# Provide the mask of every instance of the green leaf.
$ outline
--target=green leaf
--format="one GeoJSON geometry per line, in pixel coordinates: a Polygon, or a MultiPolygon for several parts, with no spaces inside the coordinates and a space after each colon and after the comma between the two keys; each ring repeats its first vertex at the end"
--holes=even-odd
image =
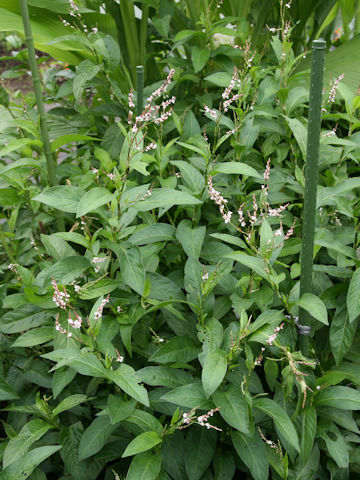
{"type": "Polygon", "coordinates": [[[10,400],[14,400],[19,398],[19,396],[16,392],[6,381],[4,377],[0,374],[0,401],[10,400]]]}
{"type": "Polygon", "coordinates": [[[349,317],[349,322],[352,323],[358,316],[360,312],[360,267],[354,273],[351,279],[348,291],[346,300],[349,317]]]}
{"type": "Polygon", "coordinates": [[[257,398],[253,400],[253,407],[257,408],[272,418],[277,429],[280,434],[299,452],[300,450],[299,442],[297,433],[293,424],[285,411],[279,404],[272,400],[268,398],[257,398]]]}
{"type": "Polygon", "coordinates": [[[212,460],[215,451],[217,435],[214,431],[198,426],[192,426],[188,431],[185,444],[185,467],[187,476],[187,480],[199,480],[210,464],[212,460]]]}
{"type": "Polygon", "coordinates": [[[102,378],[102,377],[106,377],[106,372],[105,368],[97,357],[93,354],[86,352],[82,353],[78,351],[63,349],[65,350],[56,350],[48,354],[44,354],[43,357],[51,359],[52,355],[59,353],[62,358],[52,370],[55,370],[65,366],[69,365],[80,374],[83,375],[102,378]]]}
{"type": "Polygon", "coordinates": [[[127,419],[133,412],[135,408],[136,404],[136,400],[132,399],[128,400],[124,400],[123,398],[118,395],[114,395],[110,394],[108,397],[108,407],[111,423],[114,424],[122,421],[127,419]]]}
{"type": "Polygon", "coordinates": [[[326,406],[338,408],[344,410],[360,410],[360,391],[356,390],[353,388],[342,386],[332,386],[322,390],[318,392],[314,399],[315,406],[326,406]]]}
{"type": "Polygon", "coordinates": [[[11,438],[5,449],[3,459],[3,468],[7,468],[6,467],[20,458],[28,451],[32,444],[41,438],[51,427],[48,423],[43,420],[38,419],[34,420],[31,420],[22,427],[19,433],[16,437],[11,438]]]}
{"type": "Polygon", "coordinates": [[[139,377],[140,377],[141,381],[148,385],[155,386],[163,386],[173,388],[191,383],[194,378],[188,373],[178,369],[162,366],[149,366],[141,369],[136,372],[139,377]]]}
{"type": "Polygon", "coordinates": [[[138,230],[130,236],[129,241],[130,242],[135,245],[145,245],[165,241],[170,241],[174,239],[175,227],[171,225],[163,223],[155,223],[157,224],[148,225],[138,230]]]}
{"type": "Polygon", "coordinates": [[[58,404],[52,412],[52,417],[54,417],[61,413],[61,412],[69,410],[78,405],[88,400],[87,396],[82,394],[74,394],[66,398],[58,404]]]}
{"type": "Polygon", "coordinates": [[[189,257],[193,257],[194,259],[198,259],[200,255],[201,250],[204,240],[206,231],[206,227],[202,226],[192,228],[192,223],[188,220],[182,220],[179,224],[177,228],[176,235],[177,240],[180,242],[185,252],[189,257]]]}
{"type": "Polygon", "coordinates": [[[140,250],[137,247],[125,248],[120,244],[109,244],[109,246],[117,256],[119,260],[122,276],[125,283],[140,295],[143,295],[145,284],[145,270],[142,259],[140,250]]]}
{"type": "Polygon", "coordinates": [[[209,410],[213,408],[213,403],[209,400],[207,400],[201,383],[190,383],[190,384],[178,387],[165,394],[161,396],[161,399],[167,402],[169,402],[182,407],[190,408],[190,409],[194,407],[194,405],[204,410],[209,410]]]}
{"type": "Polygon", "coordinates": [[[220,407],[220,414],[227,424],[239,431],[245,434],[249,434],[249,415],[248,406],[243,394],[239,389],[232,385],[225,391],[221,391],[219,390],[214,393],[212,397],[216,407],[220,407]]]}
{"type": "Polygon", "coordinates": [[[337,308],[333,319],[331,323],[329,337],[331,348],[332,353],[334,357],[336,363],[338,366],[345,354],[349,351],[354,339],[358,324],[358,321],[349,322],[349,316],[347,312],[346,308],[337,308]]]}
{"type": "Polygon", "coordinates": [[[310,315],[322,323],[328,326],[328,319],[326,307],[320,298],[311,293],[306,293],[295,303],[305,310],[310,313],[310,315]]]}
{"type": "Polygon", "coordinates": [[[114,195],[106,189],[102,187],[95,187],[88,191],[82,196],[80,200],[77,208],[76,217],[80,217],[85,215],[89,212],[94,210],[110,202],[114,197],[114,195]]]}
{"type": "Polygon", "coordinates": [[[64,240],[60,238],[55,235],[47,235],[41,234],[41,241],[45,248],[48,254],[56,261],[60,260],[60,259],[72,256],[76,256],[75,250],[64,240]]]}
{"type": "Polygon", "coordinates": [[[53,335],[54,329],[53,327],[47,327],[46,326],[42,327],[36,328],[25,333],[16,339],[12,344],[12,348],[23,347],[28,347],[36,345],[40,345],[49,341],[53,339],[53,335]]]}
{"type": "Polygon", "coordinates": [[[236,451],[239,457],[248,468],[254,480],[268,480],[269,472],[269,464],[265,445],[261,439],[258,432],[255,430],[253,436],[247,436],[242,433],[231,431],[231,438],[236,451]]]}
{"type": "Polygon", "coordinates": [[[53,454],[63,447],[60,445],[48,445],[50,446],[45,446],[34,449],[26,453],[20,458],[13,462],[4,469],[0,474],[0,480],[23,480],[29,477],[36,467],[53,454]]]}
{"type": "Polygon", "coordinates": [[[152,194],[144,200],[137,201],[134,206],[138,211],[147,211],[152,210],[158,208],[170,208],[175,205],[198,205],[203,203],[196,198],[184,192],[169,188],[156,188],[152,190],[152,194]]]}
{"type": "Polygon", "coordinates": [[[75,99],[79,100],[84,90],[87,83],[98,74],[102,66],[94,64],[91,60],[87,59],[80,63],[77,69],[73,82],[73,90],[75,99]]]}
{"type": "Polygon", "coordinates": [[[160,472],[161,466],[161,455],[154,455],[150,452],[145,452],[135,456],[130,465],[126,478],[126,480],[157,480],[160,472]]]}
{"type": "Polygon", "coordinates": [[[179,336],[175,336],[170,340],[159,348],[149,359],[150,362],[165,363],[177,362],[186,363],[194,360],[197,356],[200,350],[198,346],[189,337],[179,336]]]}
{"type": "Polygon", "coordinates": [[[229,258],[235,260],[252,270],[256,273],[261,277],[269,281],[270,275],[265,271],[266,265],[264,260],[258,257],[251,256],[241,252],[237,251],[226,255],[226,258],[229,258]]]}
{"type": "Polygon", "coordinates": [[[8,334],[17,333],[39,326],[48,321],[50,315],[46,312],[42,312],[37,306],[26,304],[14,310],[10,311],[3,315],[0,319],[0,332],[8,334]]]}
{"type": "Polygon", "coordinates": [[[34,168],[40,168],[40,163],[38,160],[27,158],[22,158],[20,159],[12,162],[0,170],[0,175],[1,175],[9,171],[19,168],[29,167],[34,168]]]}
{"type": "Polygon", "coordinates": [[[115,431],[118,426],[118,424],[115,425],[111,424],[109,416],[100,416],[95,418],[92,422],[86,429],[83,434],[80,441],[78,455],[78,461],[83,460],[95,454],[100,451],[107,442],[111,434],[115,431]]]}
{"type": "Polygon", "coordinates": [[[51,150],[54,152],[59,148],[64,145],[74,142],[78,142],[81,141],[83,142],[87,140],[92,141],[100,141],[101,139],[82,134],[72,133],[74,134],[70,134],[62,135],[56,138],[51,144],[51,150]]]}
{"type": "Polygon", "coordinates": [[[306,153],[307,135],[307,131],[305,125],[295,118],[289,118],[285,116],[285,118],[297,142],[301,152],[304,160],[306,159],[306,153]]]}
{"type": "Polygon", "coordinates": [[[230,74],[225,72],[217,72],[209,75],[203,79],[219,87],[222,87],[227,88],[230,83],[232,78],[230,74]]]}
{"type": "Polygon", "coordinates": [[[55,278],[55,281],[61,284],[69,284],[82,274],[90,265],[90,261],[86,257],[78,256],[73,256],[71,257],[63,258],[50,267],[46,272],[43,285],[46,286],[50,283],[51,279],[55,278]]]}
{"type": "Polygon", "coordinates": [[[227,174],[231,174],[244,175],[253,177],[258,178],[262,176],[253,168],[244,163],[238,162],[225,162],[223,163],[218,163],[214,166],[212,170],[211,175],[215,175],[219,173],[227,174]]]}
{"type": "Polygon", "coordinates": [[[85,194],[84,190],[78,187],[71,185],[62,185],[60,186],[51,187],[44,191],[39,194],[31,199],[50,206],[61,211],[71,213],[77,213],[78,204],[81,198],[85,194]]]}
{"type": "Polygon", "coordinates": [[[155,446],[162,442],[162,440],[156,432],[152,431],[148,431],[142,433],[132,440],[128,445],[122,456],[122,458],[134,455],[149,450],[155,446]]]}
{"type": "Polygon", "coordinates": [[[210,49],[208,48],[203,48],[195,46],[191,48],[191,58],[195,73],[196,73],[203,69],[210,57],[210,49]]]}
{"type": "Polygon", "coordinates": [[[341,433],[334,423],[327,423],[324,425],[318,425],[317,432],[317,436],[324,440],[329,454],[335,461],[339,468],[348,468],[349,464],[349,453],[348,448],[341,433]]]}
{"type": "Polygon", "coordinates": [[[130,366],[125,364],[121,364],[118,369],[111,371],[107,371],[107,378],[115,383],[126,393],[133,398],[146,406],[149,406],[149,402],[147,392],[143,386],[139,385],[140,379],[136,374],[135,370],[130,366]]]}
{"type": "Polygon", "coordinates": [[[211,396],[219,386],[223,380],[225,376],[227,369],[227,356],[225,351],[217,349],[207,354],[202,372],[202,382],[205,394],[208,399],[211,396]]]}
{"type": "Polygon", "coordinates": [[[302,462],[306,463],[310,457],[313,448],[316,431],[317,423],[317,415],[316,410],[314,406],[310,406],[303,410],[300,416],[301,426],[300,456],[302,462]]]}
{"type": "Polygon", "coordinates": [[[192,192],[192,193],[197,194],[201,193],[205,186],[205,180],[203,175],[194,167],[188,162],[178,160],[169,162],[180,170],[182,178],[186,184],[192,192]]]}

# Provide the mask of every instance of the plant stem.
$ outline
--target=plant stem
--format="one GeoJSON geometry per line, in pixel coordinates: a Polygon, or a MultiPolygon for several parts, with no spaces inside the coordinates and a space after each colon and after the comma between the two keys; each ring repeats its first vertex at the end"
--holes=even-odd
{"type": "Polygon", "coordinates": [[[137,81],[137,103],[136,107],[137,111],[137,116],[140,116],[143,110],[144,104],[143,98],[144,80],[144,69],[143,65],[138,65],[137,67],[136,65],[137,81]]]}
{"type": "MultiPolygon", "coordinates": [[[[305,169],[305,186],[303,216],[300,287],[300,297],[305,293],[312,293],[312,288],[313,259],[316,203],[318,172],[318,162],[321,124],[321,113],[322,91],[324,63],[326,42],[319,40],[313,41],[310,93],[307,146],[307,155],[305,169]]],[[[304,356],[307,356],[309,347],[309,340],[308,336],[300,336],[300,342],[301,350],[304,356]]],[[[310,326],[310,315],[304,310],[300,308],[300,324],[310,326]]]]}
{"type": "Polygon", "coordinates": [[[44,151],[47,163],[48,180],[51,185],[56,185],[55,166],[55,159],[51,148],[43,100],[42,95],[41,84],[36,59],[29,13],[27,4],[27,0],[20,0],[20,4],[22,17],[29,60],[29,64],[32,76],[33,86],[40,119],[41,136],[44,147],[44,151]]]}

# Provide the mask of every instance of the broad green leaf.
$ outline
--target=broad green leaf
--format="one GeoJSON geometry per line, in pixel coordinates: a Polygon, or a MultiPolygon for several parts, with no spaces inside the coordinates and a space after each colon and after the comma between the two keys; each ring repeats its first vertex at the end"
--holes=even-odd
{"type": "Polygon", "coordinates": [[[62,185],[51,187],[45,190],[38,195],[31,199],[50,206],[56,209],[64,212],[73,213],[77,213],[78,204],[81,198],[85,194],[84,190],[78,187],[71,185],[62,185]]]}
{"type": "Polygon", "coordinates": [[[215,175],[219,173],[227,174],[231,174],[244,175],[253,177],[257,178],[262,177],[255,169],[244,163],[238,162],[224,162],[222,163],[217,163],[213,168],[211,174],[215,175]]]}
{"type": "Polygon", "coordinates": [[[318,407],[316,410],[318,417],[324,418],[324,419],[337,424],[349,431],[359,434],[360,432],[358,425],[354,419],[351,411],[341,410],[339,408],[327,407],[318,407]]]}
{"type": "Polygon", "coordinates": [[[127,473],[126,480],[157,480],[160,472],[161,466],[161,455],[155,455],[150,452],[145,452],[135,456],[132,461],[130,465],[129,469],[127,473]]]}
{"type": "Polygon", "coordinates": [[[111,35],[106,35],[105,37],[99,38],[93,43],[93,47],[102,58],[105,64],[106,70],[111,72],[117,68],[119,64],[121,59],[121,55],[120,51],[119,44],[111,35]]]}
{"type": "Polygon", "coordinates": [[[159,420],[150,413],[136,408],[128,418],[124,421],[126,424],[131,423],[136,426],[136,435],[140,429],[142,431],[155,431],[160,437],[163,431],[163,427],[159,420]]]}
{"type": "Polygon", "coordinates": [[[328,451],[329,456],[333,458],[339,468],[348,468],[349,464],[349,453],[348,448],[341,433],[337,427],[332,423],[327,423],[327,421],[325,425],[322,422],[317,429],[317,436],[324,440],[328,451]]]}
{"type": "Polygon", "coordinates": [[[249,434],[249,412],[247,403],[240,389],[230,384],[230,387],[225,391],[217,390],[212,397],[216,407],[220,407],[219,413],[228,425],[245,434],[249,434]]]}
{"type": "Polygon", "coordinates": [[[11,438],[5,449],[3,459],[3,468],[7,468],[6,467],[20,458],[28,451],[32,444],[41,438],[51,427],[51,425],[43,420],[38,419],[34,420],[31,420],[22,427],[19,433],[16,437],[11,438]]]}
{"type": "Polygon", "coordinates": [[[45,326],[43,327],[36,328],[27,332],[20,336],[10,345],[14,348],[21,347],[28,347],[42,344],[47,342],[53,339],[54,327],[47,327],[45,326]]]}
{"type": "Polygon", "coordinates": [[[204,410],[209,410],[213,408],[213,404],[211,400],[207,400],[201,383],[190,383],[190,384],[178,387],[162,395],[161,399],[179,406],[188,408],[190,409],[194,407],[194,405],[204,410]]]}
{"type": "Polygon", "coordinates": [[[328,325],[327,311],[325,306],[321,299],[311,293],[306,293],[301,296],[301,298],[295,303],[305,310],[310,313],[310,315],[322,323],[328,325]]]}
{"type": "Polygon", "coordinates": [[[135,438],[130,442],[122,455],[122,458],[134,455],[149,450],[155,446],[162,442],[162,440],[156,432],[152,431],[148,431],[142,433],[135,438]]]}
{"type": "Polygon", "coordinates": [[[269,472],[269,464],[265,445],[261,439],[256,429],[253,436],[249,436],[239,432],[231,431],[231,438],[236,451],[242,461],[248,468],[254,480],[268,480],[269,472]]]}
{"type": "Polygon", "coordinates": [[[353,388],[342,386],[331,386],[320,391],[316,394],[314,401],[315,406],[326,406],[338,408],[344,410],[360,410],[360,391],[356,390],[353,388]]]}
{"type": "Polygon", "coordinates": [[[248,255],[242,252],[232,252],[234,253],[227,254],[226,257],[235,260],[252,270],[256,273],[261,277],[269,281],[270,276],[269,273],[265,271],[266,263],[261,258],[248,255]]]}
{"type": "Polygon", "coordinates": [[[316,431],[317,421],[317,415],[316,410],[314,406],[310,406],[303,410],[300,415],[301,427],[300,454],[301,460],[305,463],[307,462],[311,454],[313,448],[316,431]]]}
{"type": "Polygon", "coordinates": [[[130,236],[129,241],[130,242],[135,245],[145,245],[165,241],[170,241],[174,239],[175,227],[171,225],[163,223],[155,223],[157,224],[148,225],[138,230],[130,236]]]}
{"type": "Polygon", "coordinates": [[[304,124],[299,120],[295,118],[289,118],[285,116],[285,118],[297,142],[301,152],[304,160],[306,159],[306,154],[307,134],[307,130],[304,124]]]}
{"type": "Polygon", "coordinates": [[[62,135],[56,138],[51,144],[51,150],[54,152],[59,148],[64,145],[74,142],[96,141],[100,141],[101,139],[93,137],[86,135],[75,133],[71,134],[62,135]]]}
{"type": "Polygon", "coordinates": [[[159,348],[149,359],[150,362],[164,363],[179,362],[186,363],[194,360],[197,356],[200,350],[198,346],[189,337],[179,336],[175,336],[170,340],[159,348]]]}
{"type": "Polygon", "coordinates": [[[155,386],[163,386],[173,388],[191,383],[193,378],[190,374],[184,371],[178,369],[162,366],[149,366],[141,369],[136,372],[139,377],[140,377],[141,381],[148,385],[155,386]]]}
{"type": "Polygon", "coordinates": [[[227,369],[227,363],[226,352],[219,349],[217,349],[207,354],[202,372],[202,382],[205,394],[208,399],[211,396],[219,386],[223,380],[225,376],[227,369]]]}
{"type": "Polygon", "coordinates": [[[188,257],[192,257],[198,259],[200,255],[201,250],[204,240],[206,231],[206,227],[203,226],[193,227],[191,222],[188,220],[182,220],[177,227],[176,236],[177,239],[180,243],[188,257]]]}
{"type": "Polygon", "coordinates": [[[225,72],[217,72],[209,75],[203,79],[219,87],[222,87],[227,88],[230,83],[232,78],[230,74],[225,72]]]}
{"type": "Polygon", "coordinates": [[[360,178],[356,177],[354,178],[348,178],[342,182],[332,187],[325,187],[319,188],[317,196],[317,208],[326,205],[336,205],[336,197],[344,194],[348,192],[353,192],[355,189],[360,188],[360,178]]]}
{"type": "Polygon", "coordinates": [[[16,392],[6,381],[4,377],[0,374],[0,401],[10,400],[14,400],[19,398],[19,396],[16,392]]]}
{"type": "Polygon", "coordinates": [[[120,287],[122,283],[111,279],[102,279],[93,281],[81,286],[81,288],[78,293],[80,299],[84,300],[88,300],[96,298],[100,296],[109,294],[114,290],[120,287]]]}
{"type": "Polygon", "coordinates": [[[41,141],[37,139],[25,138],[20,138],[22,139],[17,139],[13,140],[7,145],[0,149],[0,157],[4,157],[9,153],[23,148],[29,145],[35,145],[39,147],[43,146],[42,145],[41,141]]]}
{"type": "Polygon", "coordinates": [[[344,356],[350,349],[358,326],[358,321],[349,322],[349,316],[345,307],[336,309],[334,317],[331,323],[329,337],[331,348],[332,353],[334,357],[336,363],[338,366],[344,356]]]}
{"type": "Polygon", "coordinates": [[[193,46],[191,52],[191,58],[195,73],[196,73],[203,69],[207,61],[209,60],[210,56],[210,49],[208,48],[203,48],[195,46],[193,46]]]}
{"type": "Polygon", "coordinates": [[[108,398],[108,407],[110,419],[112,424],[120,422],[128,418],[133,412],[137,402],[133,399],[128,400],[124,400],[120,395],[114,395],[110,394],[108,398]]]}
{"type": "Polygon", "coordinates": [[[95,187],[88,191],[82,196],[80,200],[77,208],[76,217],[80,217],[85,215],[90,212],[110,202],[114,197],[114,195],[106,189],[102,187],[95,187]]]}
{"type": "Polygon", "coordinates": [[[302,462],[298,462],[298,467],[295,472],[296,475],[295,480],[313,480],[317,473],[319,468],[320,458],[320,452],[316,443],[308,460],[305,464],[302,462]]]}
{"type": "Polygon", "coordinates": [[[82,62],[78,67],[73,81],[73,89],[74,95],[76,100],[79,100],[84,90],[87,83],[88,82],[97,75],[101,68],[101,66],[94,63],[88,59],[82,62]]]}
{"type": "Polygon", "coordinates": [[[354,273],[351,279],[347,295],[347,306],[349,317],[349,322],[352,323],[358,316],[360,312],[360,267],[354,273]]]}
{"type": "Polygon", "coordinates": [[[215,233],[211,233],[210,236],[217,239],[221,240],[224,242],[232,244],[244,249],[247,248],[246,244],[239,238],[233,235],[227,234],[215,233]]]}
{"type": "Polygon", "coordinates": [[[78,455],[78,460],[80,461],[85,459],[95,454],[100,451],[107,442],[111,434],[115,431],[119,424],[114,425],[110,422],[110,418],[107,416],[100,416],[95,418],[92,422],[86,429],[83,434],[80,441],[78,455]]]}
{"type": "Polygon", "coordinates": [[[191,191],[195,194],[200,193],[205,187],[205,179],[203,175],[194,167],[190,163],[180,160],[175,161],[171,161],[170,163],[175,166],[180,170],[182,178],[191,191]]]}
{"type": "Polygon", "coordinates": [[[34,168],[40,168],[40,163],[38,160],[27,158],[24,158],[17,160],[10,163],[0,170],[0,175],[1,175],[12,170],[19,168],[29,167],[34,168]]]}
{"type": "Polygon", "coordinates": [[[56,399],[66,386],[73,380],[76,375],[76,371],[70,368],[68,368],[64,367],[63,369],[59,369],[54,372],[52,378],[52,382],[53,398],[56,399]]]}
{"type": "Polygon", "coordinates": [[[126,393],[133,398],[146,406],[149,406],[149,402],[147,392],[145,388],[141,385],[139,385],[140,379],[136,374],[135,370],[130,366],[125,364],[121,364],[116,370],[107,370],[107,378],[112,381],[122,389],[126,393]]]}
{"type": "Polygon", "coordinates": [[[56,261],[67,257],[76,256],[75,250],[64,240],[60,238],[55,235],[45,235],[41,234],[41,241],[45,248],[48,254],[56,261]]]}
{"type": "Polygon", "coordinates": [[[322,385],[330,386],[331,385],[335,385],[342,382],[345,378],[356,385],[360,386],[360,365],[353,363],[347,362],[343,362],[339,365],[335,366],[321,377],[317,379],[317,384],[321,386],[322,385]]]}
{"type": "Polygon", "coordinates": [[[221,449],[217,449],[215,453],[214,460],[213,460],[215,475],[214,480],[222,480],[233,479],[236,469],[234,456],[231,451],[221,449]]]}
{"type": "Polygon", "coordinates": [[[175,205],[198,205],[203,203],[196,198],[184,192],[169,188],[154,188],[152,192],[151,196],[143,200],[137,201],[134,206],[138,211],[147,211],[152,210],[158,208],[170,208],[175,205]]]}
{"type": "Polygon", "coordinates": [[[53,235],[66,241],[78,244],[83,246],[87,249],[89,247],[89,243],[87,239],[82,235],[78,233],[72,232],[57,232],[53,234],[53,235]]]}
{"type": "MultiPolygon", "coordinates": [[[[95,377],[106,377],[106,372],[105,368],[97,357],[93,354],[87,352],[83,353],[76,351],[68,350],[64,350],[60,352],[62,358],[52,370],[58,369],[64,366],[70,366],[80,374],[83,375],[95,377]]],[[[51,358],[51,355],[45,354],[44,357],[47,358],[51,358]]],[[[51,354],[56,354],[56,350],[51,354]]]]}
{"type": "Polygon", "coordinates": [[[73,256],[71,257],[63,258],[50,267],[46,272],[45,270],[46,275],[44,279],[44,286],[49,285],[52,279],[61,284],[69,284],[82,274],[90,265],[90,261],[86,258],[81,256],[73,256]]]}
{"type": "Polygon", "coordinates": [[[49,445],[47,446],[39,447],[32,450],[26,453],[15,461],[6,467],[0,474],[0,480],[23,480],[29,477],[36,467],[53,454],[62,448],[62,445],[49,445]]]}
{"type": "Polygon", "coordinates": [[[206,428],[198,426],[192,426],[188,431],[185,444],[185,467],[188,480],[199,480],[210,464],[212,460],[215,451],[217,436],[213,430],[207,430],[206,428]]]}
{"type": "Polygon", "coordinates": [[[257,398],[253,400],[253,407],[257,408],[272,418],[277,429],[280,434],[298,451],[300,451],[298,436],[294,426],[289,417],[283,408],[279,404],[272,400],[268,398],[257,398]]]}
{"type": "Polygon", "coordinates": [[[141,252],[137,247],[133,246],[130,248],[125,248],[120,244],[109,244],[110,248],[115,252],[119,260],[122,276],[125,283],[140,295],[143,295],[145,284],[145,270],[141,256],[141,252]]]}
{"type": "Polygon", "coordinates": [[[74,407],[88,400],[87,396],[82,394],[75,394],[68,397],[67,397],[57,405],[52,412],[52,417],[54,417],[61,413],[61,412],[69,410],[74,407]]]}

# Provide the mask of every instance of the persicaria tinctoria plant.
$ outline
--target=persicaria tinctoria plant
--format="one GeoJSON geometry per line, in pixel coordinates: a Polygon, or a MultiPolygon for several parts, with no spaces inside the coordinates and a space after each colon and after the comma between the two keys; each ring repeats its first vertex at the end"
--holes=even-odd
{"type": "MultiPolygon", "coordinates": [[[[4,147],[0,149],[2,217],[1,228],[1,347],[0,396],[2,411],[1,479],[90,479],[165,480],[276,479],[303,480],[356,478],[359,471],[359,312],[358,195],[358,98],[341,79],[333,80],[324,97],[314,261],[313,292],[300,296],[299,289],[302,213],[308,98],[305,76],[295,71],[300,58],[292,52],[288,14],[292,2],[281,4],[280,26],[269,25],[271,50],[259,50],[239,27],[233,42],[213,49],[211,22],[232,3],[225,1],[212,4],[199,21],[207,25],[171,40],[170,3],[162,1],[165,21],[153,20],[166,39],[162,48],[183,53],[170,55],[161,81],[144,89],[144,106],[139,114],[137,89],[124,88],[114,60],[117,51],[98,23],[93,33],[85,36],[98,53],[97,61],[83,60],[77,69],[46,71],[47,94],[58,99],[48,118],[53,151],[57,154],[56,186],[48,186],[37,115],[31,95],[2,106],[4,147]],[[308,358],[300,354],[300,335],[309,335],[310,346],[308,358]],[[300,325],[299,307],[309,311],[312,325],[300,325]],[[203,38],[208,38],[209,56],[200,52],[203,38]],[[189,73],[187,55],[197,66],[189,73]],[[65,229],[57,228],[60,217],[65,229]],[[196,84],[198,97],[191,96],[196,84]]],[[[76,23],[84,17],[90,33],[93,2],[84,7],[72,2],[76,23]]]]}

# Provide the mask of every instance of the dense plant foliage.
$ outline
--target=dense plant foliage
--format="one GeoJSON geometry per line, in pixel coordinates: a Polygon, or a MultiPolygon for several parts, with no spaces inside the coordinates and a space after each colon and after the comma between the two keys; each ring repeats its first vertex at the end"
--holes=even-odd
{"type": "MultiPolygon", "coordinates": [[[[269,51],[255,51],[245,36],[237,49],[229,45],[214,46],[213,53],[187,41],[202,36],[202,30],[190,30],[169,41],[165,11],[157,24],[168,56],[172,41],[190,57],[192,67],[184,56],[163,57],[165,79],[144,88],[144,106],[138,106],[136,92],[126,90],[119,46],[113,37],[100,31],[76,33],[76,41],[90,53],[76,69],[54,65],[43,73],[48,103],[55,103],[49,114],[51,146],[57,157],[56,186],[50,186],[33,95],[12,99],[1,90],[1,168],[0,172],[2,300],[0,394],[2,409],[1,480],[27,478],[161,480],[214,480],[238,478],[303,480],[356,478],[359,468],[360,357],[358,323],[360,282],[358,224],[359,96],[337,78],[324,91],[315,246],[313,292],[299,297],[301,233],[308,104],[307,74],[295,73],[303,54],[294,55],[286,4],[281,4],[281,27],[271,35],[269,51]],[[300,334],[310,334],[310,355],[304,358],[299,349],[300,334]],[[312,315],[311,329],[303,328],[298,319],[300,306],[312,315]]],[[[72,16],[84,29],[86,14],[73,3],[72,16]]]]}

